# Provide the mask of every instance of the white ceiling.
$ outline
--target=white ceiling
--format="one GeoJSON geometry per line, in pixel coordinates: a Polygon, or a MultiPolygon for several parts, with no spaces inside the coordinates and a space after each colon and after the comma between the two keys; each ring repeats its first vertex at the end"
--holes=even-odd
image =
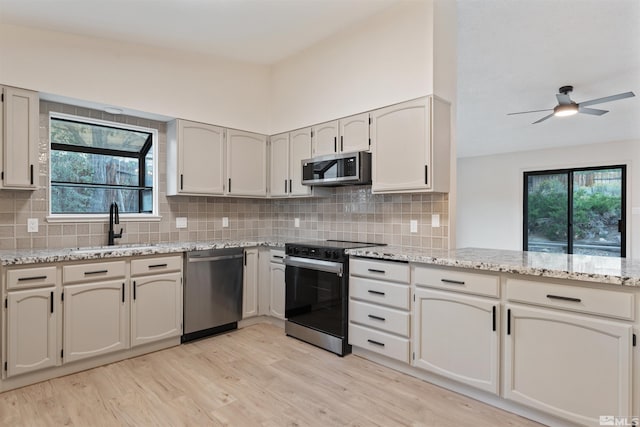
{"type": "MultiPolygon", "coordinates": [[[[458,0],[458,97],[457,140],[459,157],[620,140],[640,140],[640,0],[458,0]],[[555,95],[559,87],[567,84],[574,85],[572,99],[578,102],[633,90],[637,97],[595,106],[611,111],[602,117],[580,115],[564,118],[553,118],[536,125],[530,124],[546,113],[506,116],[510,112],[550,108],[556,105],[555,95]]],[[[402,0],[0,0],[0,22],[10,23],[152,45],[188,50],[260,64],[273,64],[402,0]]]]}

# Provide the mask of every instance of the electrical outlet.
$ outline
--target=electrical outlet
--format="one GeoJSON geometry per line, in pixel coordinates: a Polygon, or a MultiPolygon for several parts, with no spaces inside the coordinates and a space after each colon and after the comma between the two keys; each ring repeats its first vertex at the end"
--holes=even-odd
{"type": "Polygon", "coordinates": [[[410,232],[413,233],[417,233],[418,231],[418,225],[417,220],[410,220],[410,232]]]}
{"type": "Polygon", "coordinates": [[[431,225],[433,228],[437,228],[440,227],[440,218],[439,214],[432,214],[431,225]]]}
{"type": "Polygon", "coordinates": [[[176,220],[176,228],[179,229],[183,228],[187,228],[187,217],[177,217],[176,220]]]}
{"type": "Polygon", "coordinates": [[[294,227],[299,228],[300,226],[300,218],[294,218],[294,227]]]}
{"type": "Polygon", "coordinates": [[[223,217],[222,220],[222,226],[226,228],[227,227],[229,227],[229,218],[227,217],[223,217]]]}
{"type": "Polygon", "coordinates": [[[38,232],[38,219],[36,218],[29,218],[27,221],[27,230],[29,233],[33,233],[38,232]]]}

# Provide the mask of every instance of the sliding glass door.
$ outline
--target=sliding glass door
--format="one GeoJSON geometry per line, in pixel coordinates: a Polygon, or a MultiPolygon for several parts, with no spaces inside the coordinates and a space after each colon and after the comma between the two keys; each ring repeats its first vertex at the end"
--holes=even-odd
{"type": "Polygon", "coordinates": [[[524,172],[524,207],[523,250],[534,251],[625,257],[625,210],[626,166],[614,166],[530,172],[524,172]]]}

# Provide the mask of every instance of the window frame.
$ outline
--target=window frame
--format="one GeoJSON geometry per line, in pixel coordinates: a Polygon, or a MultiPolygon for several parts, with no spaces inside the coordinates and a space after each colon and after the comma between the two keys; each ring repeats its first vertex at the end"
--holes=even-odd
{"type": "Polygon", "coordinates": [[[528,251],[528,176],[567,174],[567,193],[568,197],[567,204],[567,251],[566,255],[573,255],[574,236],[574,232],[572,220],[573,216],[573,207],[574,173],[578,172],[617,169],[621,169],[621,195],[620,254],[619,258],[626,258],[627,248],[627,241],[626,236],[627,226],[627,164],[615,164],[611,165],[578,167],[555,169],[528,171],[523,171],[523,204],[522,243],[523,251],[528,251]]]}
{"type": "MultiPolygon", "coordinates": [[[[149,133],[151,138],[144,145],[150,144],[151,148],[145,152],[152,152],[153,160],[152,213],[120,213],[120,221],[159,221],[161,217],[158,210],[159,206],[159,146],[158,130],[153,128],[145,127],[69,114],[50,111],[48,127],[48,160],[49,164],[48,183],[48,209],[47,222],[102,222],[108,219],[109,213],[78,213],[62,214],[52,213],[52,167],[51,163],[52,159],[51,153],[55,144],[51,139],[51,123],[54,119],[127,130],[149,133]]],[[[126,155],[126,151],[113,150],[102,148],[92,148],[86,149],[70,145],[65,145],[65,150],[69,151],[84,152],[93,154],[112,155],[122,157],[140,158],[144,168],[145,156],[138,156],[134,151],[130,153],[134,155],[126,155]]],[[[142,167],[138,174],[144,173],[142,167]]]]}

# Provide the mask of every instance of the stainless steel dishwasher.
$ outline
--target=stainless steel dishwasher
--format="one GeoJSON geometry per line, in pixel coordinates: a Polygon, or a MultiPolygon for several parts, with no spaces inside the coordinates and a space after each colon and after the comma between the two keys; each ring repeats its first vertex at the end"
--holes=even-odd
{"type": "Polygon", "coordinates": [[[237,322],[242,318],[243,286],[243,264],[244,252],[243,248],[227,248],[196,251],[187,252],[184,262],[185,279],[183,301],[183,313],[184,321],[182,342],[193,340],[228,330],[237,328],[237,322]]]}

